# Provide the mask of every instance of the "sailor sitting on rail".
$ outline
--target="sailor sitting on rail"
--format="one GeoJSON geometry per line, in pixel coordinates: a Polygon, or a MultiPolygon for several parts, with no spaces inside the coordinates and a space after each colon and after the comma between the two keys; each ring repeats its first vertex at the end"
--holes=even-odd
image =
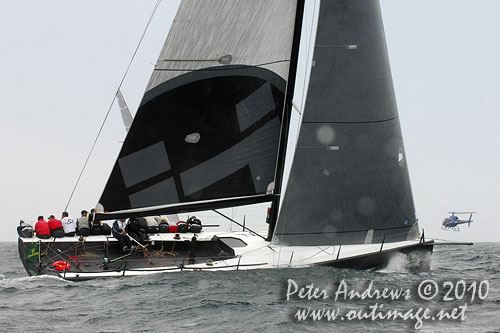
{"type": "Polygon", "coordinates": [[[132,248],[132,244],[127,233],[126,228],[127,224],[126,219],[120,219],[114,221],[112,229],[112,233],[113,235],[119,242],[120,249],[124,252],[128,251],[127,250],[132,248]]]}
{"type": "Polygon", "coordinates": [[[56,238],[59,238],[64,237],[64,231],[62,223],[60,220],[57,219],[56,220],[54,215],[50,215],[49,217],[48,224],[50,229],[51,235],[52,236],[56,238]]]}
{"type": "Polygon", "coordinates": [[[141,244],[144,244],[147,237],[146,236],[146,231],[141,225],[141,221],[138,220],[140,219],[134,218],[130,218],[126,227],[126,230],[131,237],[132,237],[141,244]]]}
{"type": "Polygon", "coordinates": [[[80,236],[89,236],[90,234],[90,226],[88,217],[88,213],[86,210],[82,210],[81,213],[82,216],[77,220],[77,229],[76,234],[80,236]]]}
{"type": "Polygon", "coordinates": [[[50,228],[49,227],[48,222],[44,220],[43,216],[39,216],[37,221],[35,225],[35,229],[37,237],[43,239],[47,239],[51,238],[50,228]]]}

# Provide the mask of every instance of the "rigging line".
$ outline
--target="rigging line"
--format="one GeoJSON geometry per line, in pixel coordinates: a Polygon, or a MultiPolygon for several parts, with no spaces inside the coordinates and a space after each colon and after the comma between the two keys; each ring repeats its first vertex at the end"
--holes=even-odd
{"type": "Polygon", "coordinates": [[[143,32],[141,36],[137,46],[133,54],[125,72],[122,78],[115,94],[114,95],[110,105],[102,123],[88,155],[81,171],[78,177],[75,185],[73,189],[66,205],[64,211],[67,211],[69,205],[77,187],[86,167],[95,147],[102,130],[111,111],[111,109],[117,97],[118,92],[120,89],[127,75],[133,61],[136,55],[144,37],[153,18],[162,0],[157,0],[149,19],[143,32]]]}
{"type": "MultiPolygon", "coordinates": [[[[218,214],[224,217],[230,221],[236,224],[241,227],[243,227],[243,225],[237,222],[229,217],[214,209],[213,211],[218,214]]],[[[250,229],[245,226],[245,230],[246,228],[247,230],[255,235],[260,237],[265,240],[267,239],[263,236],[262,236],[254,231],[250,229]]]]}
{"type": "MultiPolygon", "coordinates": [[[[247,257],[252,253],[258,251],[267,247],[269,247],[269,244],[267,244],[260,247],[250,250],[246,252],[241,252],[239,256],[238,254],[239,257],[243,256],[247,256],[247,257]]],[[[259,256],[262,254],[258,254],[255,256],[259,256]]],[[[271,247],[270,249],[273,251],[274,251],[271,247]]]]}

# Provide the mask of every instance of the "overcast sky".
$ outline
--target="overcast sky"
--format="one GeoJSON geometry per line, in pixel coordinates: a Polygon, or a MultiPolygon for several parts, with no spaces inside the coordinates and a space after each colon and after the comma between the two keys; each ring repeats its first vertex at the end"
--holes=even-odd
{"type": "MultiPolygon", "coordinates": [[[[17,236],[15,229],[20,219],[35,220],[38,215],[60,214],[64,208],[90,148],[156,1],[152,0],[21,1],[5,0],[0,3],[0,67],[1,120],[0,143],[0,224],[3,228],[0,241],[14,241],[17,236]]],[[[500,0],[381,0],[384,21],[398,105],[418,218],[428,237],[457,240],[500,241],[500,221],[496,218],[500,200],[500,132],[497,127],[500,122],[500,24],[497,17],[500,10],[500,0]],[[462,227],[460,232],[445,232],[440,229],[442,219],[452,210],[473,210],[478,212],[471,227],[462,227]]],[[[115,105],[69,209],[72,215],[77,216],[80,210],[93,208],[101,194],[125,134],[119,110],[115,105]]],[[[133,114],[137,108],[177,7],[177,1],[163,0],[122,89],[123,94],[133,114]]]]}

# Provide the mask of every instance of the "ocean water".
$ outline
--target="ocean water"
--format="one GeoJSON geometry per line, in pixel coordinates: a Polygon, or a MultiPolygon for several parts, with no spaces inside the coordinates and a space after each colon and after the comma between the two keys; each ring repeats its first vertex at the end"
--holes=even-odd
{"type": "Polygon", "coordinates": [[[227,272],[196,272],[166,273],[144,277],[134,277],[72,282],[49,276],[27,277],[18,256],[17,243],[0,243],[0,332],[50,331],[59,332],[165,332],[169,331],[204,332],[252,331],[267,332],[461,332],[500,332],[500,243],[481,243],[471,246],[437,246],[432,257],[431,271],[422,273],[408,273],[401,264],[407,259],[395,256],[388,268],[382,271],[358,271],[325,267],[227,272]],[[418,320],[410,316],[394,318],[380,316],[390,310],[405,314],[423,314],[427,308],[429,319],[418,320]],[[339,314],[334,320],[323,314],[336,309],[339,314]],[[388,296],[392,293],[394,300],[382,296],[384,287],[388,296]],[[309,315],[305,320],[296,313],[305,314],[309,309],[309,315]]]}

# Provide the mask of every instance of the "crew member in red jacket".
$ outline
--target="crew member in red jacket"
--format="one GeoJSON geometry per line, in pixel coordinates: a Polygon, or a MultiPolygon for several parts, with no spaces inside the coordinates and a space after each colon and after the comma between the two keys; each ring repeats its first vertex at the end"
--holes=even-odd
{"type": "Polygon", "coordinates": [[[50,230],[51,235],[56,238],[59,238],[64,237],[64,231],[63,226],[61,221],[56,219],[54,215],[50,215],[49,218],[48,223],[50,230]]]}
{"type": "Polygon", "coordinates": [[[50,228],[48,222],[44,220],[43,216],[39,216],[37,221],[35,225],[35,229],[37,237],[42,239],[46,239],[51,238],[50,228]]]}

